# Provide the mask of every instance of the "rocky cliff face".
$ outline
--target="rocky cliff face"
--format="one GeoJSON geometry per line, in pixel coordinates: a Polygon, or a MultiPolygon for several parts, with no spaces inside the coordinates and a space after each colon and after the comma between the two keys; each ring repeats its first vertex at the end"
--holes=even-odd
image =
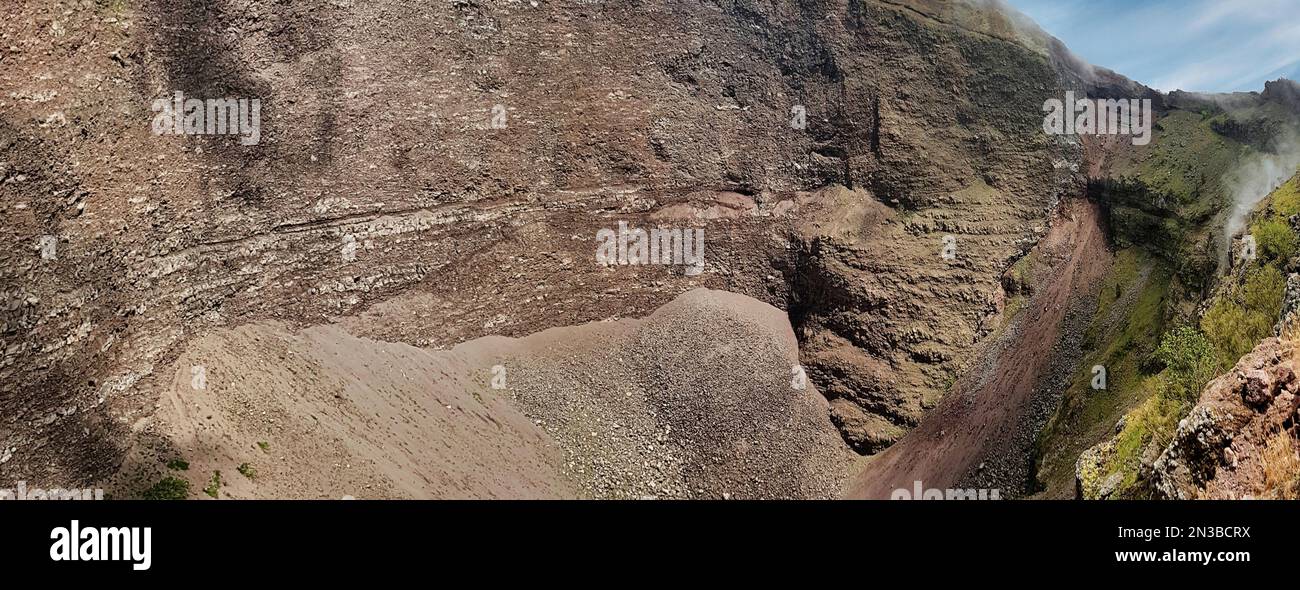
{"type": "Polygon", "coordinates": [[[831,415],[852,447],[869,453],[896,441],[937,400],[998,318],[1002,271],[1044,231],[1049,212],[1061,194],[1075,194],[1078,150],[1042,136],[1040,106],[1070,83],[1058,54],[1001,14],[960,4],[863,0],[785,1],[458,2],[436,3],[317,1],[283,4],[242,0],[155,0],[108,2],[22,3],[0,27],[0,203],[6,218],[0,262],[4,315],[0,394],[0,470],[9,479],[90,480],[115,470],[134,435],[150,435],[164,368],[188,342],[212,330],[267,319],[300,326],[342,321],[360,335],[440,347],[488,334],[523,335],[557,325],[646,314],[679,293],[702,285],[751,295],[790,312],[812,380],[831,400],[831,415]],[[619,223],[705,229],[705,272],[694,276],[673,267],[605,267],[594,263],[596,233],[619,223]],[[192,98],[257,98],[262,104],[260,143],[242,146],[234,136],[153,135],[151,102],[179,91],[192,98]]]}
{"type": "Polygon", "coordinates": [[[1042,101],[1063,91],[1049,56],[1008,39],[1019,30],[1005,22],[984,22],[961,10],[962,4],[921,3],[901,11],[892,4],[853,3],[854,20],[825,19],[817,28],[843,48],[833,53],[843,72],[844,100],[832,100],[820,108],[840,115],[827,121],[839,130],[814,152],[843,157],[847,190],[828,193],[800,216],[792,254],[783,271],[791,280],[788,308],[800,334],[804,361],[815,381],[832,401],[832,415],[851,446],[871,454],[897,441],[946,392],[961,367],[998,322],[1002,295],[1000,274],[1045,231],[1047,215],[1061,194],[1073,191],[1075,152],[1044,137],[1040,130],[1042,101]]]}

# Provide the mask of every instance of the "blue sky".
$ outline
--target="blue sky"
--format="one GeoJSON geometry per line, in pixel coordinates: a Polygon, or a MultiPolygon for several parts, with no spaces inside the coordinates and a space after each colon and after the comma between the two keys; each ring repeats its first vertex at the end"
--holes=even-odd
{"type": "Polygon", "coordinates": [[[1109,68],[1137,81],[1167,92],[1176,89],[1211,92],[1262,90],[1264,81],[1284,77],[1300,81],[1300,0],[1007,0],[1091,64],[1109,68]]]}

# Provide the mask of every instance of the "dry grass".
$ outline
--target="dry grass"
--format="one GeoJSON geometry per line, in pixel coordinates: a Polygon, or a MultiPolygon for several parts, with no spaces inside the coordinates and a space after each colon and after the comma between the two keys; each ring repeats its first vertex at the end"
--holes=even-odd
{"type": "Polygon", "coordinates": [[[1264,488],[1261,497],[1291,500],[1300,499],[1300,454],[1297,450],[1297,440],[1289,431],[1282,431],[1270,439],[1263,453],[1264,488]]]}

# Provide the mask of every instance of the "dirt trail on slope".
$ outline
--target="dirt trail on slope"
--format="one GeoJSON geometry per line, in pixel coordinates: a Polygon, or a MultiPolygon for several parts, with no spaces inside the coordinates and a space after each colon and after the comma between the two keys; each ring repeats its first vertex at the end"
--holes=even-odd
{"type": "Polygon", "coordinates": [[[1051,362],[1072,302],[1096,289],[1110,259],[1096,204],[1079,201],[1065,205],[1049,233],[1036,248],[1047,273],[1024,311],[977,364],[956,383],[953,390],[922,423],[899,442],[871,459],[853,479],[845,496],[860,499],[889,499],[894,489],[913,489],[913,482],[921,480],[924,488],[950,488],[967,479],[986,457],[997,457],[1016,441],[1036,434],[1032,408],[1052,370],[1061,370],[1051,362]]]}

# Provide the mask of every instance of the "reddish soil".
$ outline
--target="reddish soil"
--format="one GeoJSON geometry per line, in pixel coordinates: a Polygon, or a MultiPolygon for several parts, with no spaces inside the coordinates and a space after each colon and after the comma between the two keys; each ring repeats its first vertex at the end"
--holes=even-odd
{"type": "Polygon", "coordinates": [[[1029,305],[991,347],[983,362],[969,370],[925,420],[902,440],[868,461],[850,484],[846,497],[860,499],[887,499],[898,488],[912,489],[914,481],[921,481],[926,489],[955,487],[987,454],[997,452],[995,446],[1012,439],[1024,426],[1038,387],[1049,371],[1054,346],[1059,341],[1069,305],[1074,298],[1087,293],[1098,284],[1107,265],[1106,242],[1100,223],[1100,212],[1095,204],[1081,201],[1064,205],[1046,238],[1037,247],[1041,259],[1051,264],[1051,271],[1039,285],[1029,305]]]}

